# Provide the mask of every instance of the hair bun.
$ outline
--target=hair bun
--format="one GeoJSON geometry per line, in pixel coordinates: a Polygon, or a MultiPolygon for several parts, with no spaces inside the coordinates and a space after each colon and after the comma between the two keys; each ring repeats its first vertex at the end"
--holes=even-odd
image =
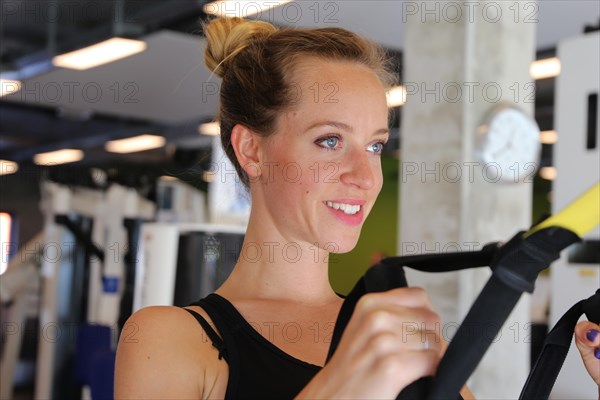
{"type": "Polygon", "coordinates": [[[277,30],[272,24],[262,21],[253,21],[247,20],[237,17],[229,18],[221,17],[211,21],[204,25],[204,33],[207,39],[207,46],[205,52],[205,62],[208,68],[216,74],[221,77],[226,73],[228,61],[250,44],[252,40],[269,35],[277,30]]]}

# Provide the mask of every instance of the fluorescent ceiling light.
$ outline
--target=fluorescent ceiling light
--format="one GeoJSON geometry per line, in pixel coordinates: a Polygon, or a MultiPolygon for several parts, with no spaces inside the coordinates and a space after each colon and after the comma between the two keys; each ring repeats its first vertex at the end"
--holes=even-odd
{"type": "Polygon", "coordinates": [[[106,151],[117,153],[129,153],[143,151],[163,147],[167,140],[164,137],[155,135],[141,135],[124,139],[110,141],[106,143],[105,147],[106,151]]]}
{"type": "Polygon", "coordinates": [[[58,56],[54,57],[52,61],[55,66],[60,67],[79,70],[84,70],[115,61],[136,54],[145,50],[147,46],[145,42],[141,41],[121,38],[113,38],[103,42],[78,50],[58,56]]]}
{"type": "Polygon", "coordinates": [[[204,5],[203,10],[206,14],[227,17],[239,17],[246,18],[253,15],[260,14],[273,8],[277,7],[290,2],[293,0],[282,0],[274,1],[270,0],[264,1],[225,0],[219,0],[204,5]]]}
{"type": "Polygon", "coordinates": [[[547,180],[554,180],[557,176],[557,170],[556,168],[551,166],[546,166],[548,167],[542,167],[539,172],[540,177],[547,180]]]}
{"type": "Polygon", "coordinates": [[[530,67],[530,76],[535,80],[555,77],[559,75],[561,70],[561,66],[560,61],[557,57],[550,58],[539,60],[533,62],[530,67]]]}
{"type": "Polygon", "coordinates": [[[212,122],[208,123],[204,123],[199,125],[198,130],[200,134],[211,136],[219,136],[220,134],[220,127],[219,122],[212,122]]]}
{"type": "Polygon", "coordinates": [[[406,90],[404,86],[395,86],[386,92],[387,103],[388,107],[395,107],[400,106],[406,103],[406,90]]]}
{"type": "Polygon", "coordinates": [[[558,140],[558,136],[555,130],[548,130],[546,131],[541,131],[540,134],[540,142],[543,144],[553,144],[557,142],[558,140]]]}
{"type": "Polygon", "coordinates": [[[79,161],[84,157],[83,151],[75,149],[63,149],[61,150],[36,154],[33,159],[34,163],[40,165],[48,165],[61,164],[79,161]]]}
{"type": "Polygon", "coordinates": [[[16,173],[18,170],[18,165],[16,162],[5,160],[0,160],[0,175],[6,175],[16,173]]]}
{"type": "Polygon", "coordinates": [[[21,88],[21,82],[17,80],[0,78],[0,97],[18,92],[21,88]]]}

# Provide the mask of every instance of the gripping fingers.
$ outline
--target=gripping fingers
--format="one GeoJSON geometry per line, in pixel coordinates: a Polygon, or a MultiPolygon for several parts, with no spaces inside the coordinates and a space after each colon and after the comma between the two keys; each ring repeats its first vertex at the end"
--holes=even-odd
{"type": "Polygon", "coordinates": [[[402,332],[402,341],[405,347],[414,351],[422,350],[433,351],[439,354],[442,354],[443,341],[441,340],[441,336],[439,330],[439,326],[435,329],[424,329],[423,325],[419,326],[416,324],[404,324],[402,332]]]}
{"type": "Polygon", "coordinates": [[[433,310],[432,304],[426,292],[423,288],[415,287],[406,287],[389,290],[385,292],[371,293],[366,294],[360,298],[356,305],[356,309],[365,311],[374,307],[377,308],[384,305],[417,308],[426,308],[433,310]]]}
{"type": "Polygon", "coordinates": [[[588,321],[580,321],[575,328],[575,342],[587,371],[591,377],[599,386],[600,391],[600,326],[588,321]]]}
{"type": "Polygon", "coordinates": [[[406,324],[413,325],[419,325],[419,329],[434,330],[439,328],[439,317],[432,308],[430,300],[422,288],[402,288],[380,293],[371,293],[364,295],[358,302],[348,327],[349,329],[364,328],[368,331],[377,332],[388,329],[398,330],[406,324]]]}
{"type": "Polygon", "coordinates": [[[428,309],[422,308],[421,309],[385,305],[381,309],[372,309],[355,319],[348,327],[348,332],[354,332],[355,337],[349,351],[354,352],[370,346],[374,343],[378,343],[379,337],[383,337],[382,342],[389,336],[394,338],[393,342],[399,349],[416,350],[425,348],[435,350],[441,350],[440,327],[439,316],[434,312],[428,309]]]}
{"type": "Polygon", "coordinates": [[[368,371],[378,367],[379,363],[383,363],[386,371],[395,369],[394,362],[404,362],[418,360],[420,367],[413,370],[411,363],[403,364],[404,372],[399,373],[396,379],[401,376],[409,382],[419,377],[430,374],[434,371],[441,356],[443,341],[441,340],[439,318],[435,312],[425,308],[410,308],[394,306],[387,306],[379,309],[374,308],[361,319],[361,323],[355,332],[356,336],[349,347],[347,354],[351,354],[351,362],[363,370],[368,371]]]}
{"type": "Polygon", "coordinates": [[[438,315],[434,311],[424,308],[413,308],[383,305],[381,308],[371,310],[360,317],[357,322],[375,332],[390,329],[396,330],[401,329],[439,330],[440,320],[438,315]]]}
{"type": "MultiPolygon", "coordinates": [[[[440,318],[433,310],[430,302],[424,290],[420,288],[402,288],[379,293],[370,293],[362,297],[358,302],[344,336],[353,336],[353,339],[347,340],[347,350],[351,353],[359,352],[371,345],[371,341],[379,335],[385,338],[388,332],[398,338],[393,341],[396,345],[408,350],[415,350],[424,349],[439,350],[441,346],[440,333],[440,318]]],[[[380,339],[375,339],[376,344],[380,339]]],[[[341,348],[344,343],[340,343],[341,348]]]]}
{"type": "Polygon", "coordinates": [[[368,354],[382,356],[394,353],[400,353],[404,351],[430,351],[438,354],[442,354],[442,342],[437,332],[433,331],[412,331],[388,332],[381,332],[376,334],[371,337],[366,347],[368,354]]]}
{"type": "Polygon", "coordinates": [[[307,390],[302,393],[305,397],[320,398],[342,397],[347,398],[389,398],[396,395],[410,383],[422,377],[434,374],[442,353],[442,342],[440,332],[440,319],[433,309],[425,291],[419,288],[401,288],[379,293],[370,293],[363,296],[356,306],[352,316],[342,336],[339,347],[328,364],[318,376],[314,388],[320,390],[307,390]]]}
{"type": "Polygon", "coordinates": [[[440,356],[436,352],[429,350],[421,350],[419,351],[407,351],[400,353],[393,353],[376,359],[372,369],[372,374],[377,374],[387,382],[394,382],[401,389],[407,386],[411,383],[422,377],[434,375],[440,360],[440,356]]]}

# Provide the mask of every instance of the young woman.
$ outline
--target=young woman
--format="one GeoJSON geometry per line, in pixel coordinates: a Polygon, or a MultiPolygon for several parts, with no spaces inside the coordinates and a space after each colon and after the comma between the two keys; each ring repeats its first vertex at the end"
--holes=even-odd
{"type": "MultiPolygon", "coordinates": [[[[381,48],[343,29],[277,29],[268,23],[235,19],[215,19],[204,27],[208,45],[205,56],[207,66],[222,78],[220,120],[223,146],[252,197],[252,208],[241,255],[230,277],[215,293],[186,309],[174,307],[147,307],[133,314],[127,323],[136,333],[120,339],[117,357],[115,397],[119,399],[260,398],[393,398],[410,382],[434,372],[443,350],[438,317],[422,289],[406,288],[362,297],[333,358],[324,366],[330,338],[343,299],[334,292],[328,280],[328,253],[350,251],[358,241],[361,227],[372,208],[382,185],[380,155],[389,135],[385,90],[394,81],[381,48]],[[408,322],[424,330],[408,336],[402,334],[402,326],[408,322]]],[[[589,360],[590,341],[579,341],[589,360]]]]}

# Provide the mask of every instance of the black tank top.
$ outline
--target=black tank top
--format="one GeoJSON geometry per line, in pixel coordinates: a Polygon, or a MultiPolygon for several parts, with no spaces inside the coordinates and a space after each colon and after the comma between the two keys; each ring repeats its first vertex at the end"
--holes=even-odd
{"type": "Polygon", "coordinates": [[[187,309],[198,321],[212,342],[213,346],[219,351],[219,359],[224,358],[229,365],[229,375],[226,392],[225,399],[293,399],[322,367],[295,358],[286,353],[267,340],[250,325],[230,302],[221,296],[214,293],[190,305],[199,306],[205,310],[212,320],[222,339],[218,335],[203,317],[194,311],[187,309]]]}

